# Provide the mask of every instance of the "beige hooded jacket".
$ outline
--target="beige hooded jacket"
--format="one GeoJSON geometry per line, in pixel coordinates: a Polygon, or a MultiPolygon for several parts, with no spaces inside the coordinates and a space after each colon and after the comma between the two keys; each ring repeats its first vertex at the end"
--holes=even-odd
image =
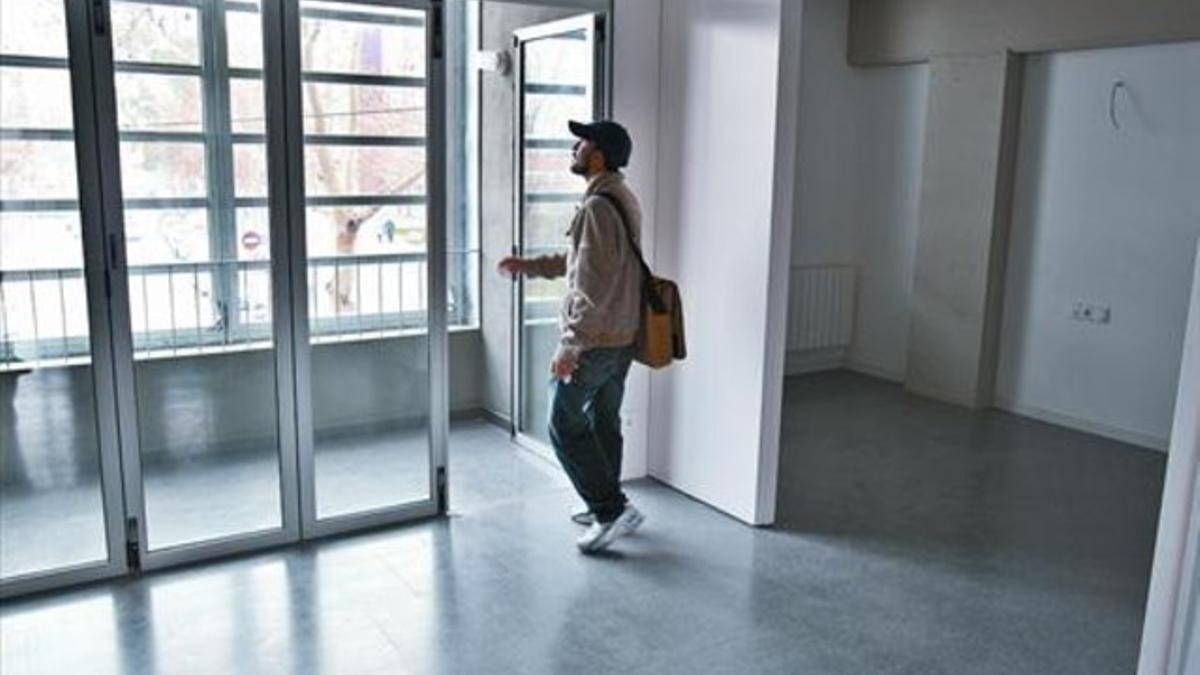
{"type": "Polygon", "coordinates": [[[544,256],[530,260],[527,271],[531,276],[547,278],[566,276],[569,289],[563,299],[559,320],[561,336],[556,358],[574,362],[582,352],[599,347],[621,347],[634,344],[640,320],[642,273],[637,254],[631,249],[619,214],[612,204],[596,194],[602,194],[619,201],[627,215],[634,239],[640,244],[642,214],[639,202],[619,172],[606,172],[591,179],[567,234],[572,243],[568,254],[544,256]]]}

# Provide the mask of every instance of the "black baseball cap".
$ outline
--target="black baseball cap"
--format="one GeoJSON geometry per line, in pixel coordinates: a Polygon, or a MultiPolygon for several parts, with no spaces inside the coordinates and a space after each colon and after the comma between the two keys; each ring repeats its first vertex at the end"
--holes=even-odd
{"type": "Polygon", "coordinates": [[[632,141],[626,129],[618,123],[610,120],[603,120],[592,123],[584,123],[570,120],[568,124],[571,133],[578,138],[590,141],[603,151],[608,164],[610,168],[621,168],[627,165],[632,151],[632,141]]]}

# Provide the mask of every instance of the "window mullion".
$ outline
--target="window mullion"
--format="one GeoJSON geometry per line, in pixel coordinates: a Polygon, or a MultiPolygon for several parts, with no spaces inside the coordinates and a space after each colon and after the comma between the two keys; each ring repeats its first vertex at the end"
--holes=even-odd
{"type": "Polygon", "coordinates": [[[237,247],[234,160],[231,103],[225,10],[225,0],[213,0],[203,4],[201,25],[204,60],[203,74],[206,150],[209,172],[208,179],[210,259],[214,262],[209,277],[225,344],[229,344],[237,333],[239,314],[236,310],[241,301],[237,279],[239,272],[237,247]]]}

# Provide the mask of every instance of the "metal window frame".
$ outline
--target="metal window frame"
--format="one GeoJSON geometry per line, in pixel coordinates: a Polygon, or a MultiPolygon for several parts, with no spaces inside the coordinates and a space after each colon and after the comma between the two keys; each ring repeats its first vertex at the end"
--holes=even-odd
{"type": "MultiPolygon", "coordinates": [[[[134,369],[135,357],[130,311],[129,275],[125,260],[124,212],[126,208],[157,207],[194,200],[135,200],[123,201],[121,191],[120,136],[117,132],[115,78],[120,69],[114,62],[111,31],[94,31],[91,56],[96,83],[95,97],[100,119],[107,129],[102,138],[99,155],[105,204],[108,262],[112,292],[110,299],[119,423],[122,451],[127,545],[131,560],[137,569],[149,570],[296,541],[299,535],[298,516],[294,499],[296,479],[294,427],[290,422],[290,337],[286,324],[274,326],[273,341],[275,351],[276,433],[280,510],[280,523],[278,527],[260,531],[234,534],[180,545],[154,549],[149,542],[134,369]]],[[[272,268],[273,287],[278,288],[281,278],[287,279],[288,270],[285,263],[272,268]]],[[[103,13],[100,24],[110,15],[109,0],[99,0],[91,4],[92,11],[103,13]]],[[[276,314],[287,310],[287,295],[275,292],[276,314]]],[[[199,201],[210,207],[210,196],[199,201]]]]}
{"type": "Polygon", "coordinates": [[[320,518],[317,509],[314,422],[312,396],[312,330],[306,302],[296,302],[291,313],[295,375],[295,403],[299,461],[299,504],[302,539],[312,539],[430,517],[444,511],[445,462],[448,427],[446,294],[445,177],[444,61],[441,28],[444,10],[440,0],[354,0],[347,5],[365,4],[417,10],[425,13],[426,41],[425,78],[413,79],[305,73],[302,68],[300,44],[302,11],[298,3],[285,3],[276,26],[281,49],[267,52],[282,54],[283,125],[289,132],[282,142],[288,176],[287,215],[290,231],[291,292],[294,298],[308,298],[306,216],[313,199],[305,196],[304,156],[303,83],[315,81],[360,84],[387,84],[394,80],[397,86],[411,86],[418,81],[426,85],[426,221],[427,233],[426,300],[428,311],[427,375],[426,386],[429,392],[428,427],[428,488],[426,497],[377,509],[320,518]]]}
{"type": "MultiPolygon", "coordinates": [[[[86,3],[64,0],[68,8],[71,74],[79,183],[77,200],[38,200],[0,204],[0,208],[79,209],[84,226],[84,256],[101,457],[107,558],[101,563],[7,579],[0,582],[0,597],[10,597],[99,579],[194,562],[337,533],[399,523],[446,511],[446,450],[449,420],[448,371],[446,156],[445,92],[442,36],[433,28],[426,30],[428,184],[426,196],[393,196],[397,203],[423,203],[426,207],[428,242],[426,271],[430,408],[428,412],[429,498],[380,510],[323,520],[315,519],[310,382],[311,345],[309,341],[305,265],[304,216],[307,209],[320,204],[379,203],[376,196],[304,197],[304,184],[298,3],[291,0],[263,0],[265,124],[269,186],[266,198],[233,199],[235,206],[246,204],[269,208],[273,324],[281,526],[154,550],[149,547],[136,400],[135,354],[130,312],[129,271],[125,261],[124,212],[128,209],[208,206],[210,198],[122,200],[115,75],[111,37],[103,27],[111,16],[109,0],[86,3]]],[[[426,13],[425,26],[442,26],[442,0],[354,0],[366,4],[417,9],[426,13]]],[[[196,6],[200,0],[148,0],[157,4],[196,6]]]]}
{"type": "Polygon", "coordinates": [[[0,599],[123,575],[128,572],[124,518],[118,413],[113,394],[115,382],[110,308],[107,301],[103,193],[101,188],[98,112],[93,104],[94,79],[90,59],[92,27],[87,3],[64,0],[68,51],[73,55],[69,64],[78,185],[78,206],[83,237],[84,269],[91,348],[92,391],[100,464],[100,484],[106,542],[106,559],[65,568],[44,570],[0,580],[0,599]]]}
{"type": "MultiPolygon", "coordinates": [[[[236,197],[233,153],[238,144],[266,144],[265,133],[233,132],[229,92],[229,80],[247,77],[262,81],[262,69],[229,69],[223,44],[225,37],[223,11],[259,12],[256,5],[231,10],[232,3],[219,7],[224,0],[213,0],[214,4],[204,3],[199,27],[203,66],[123,62],[114,64],[117,71],[192,76],[202,80],[202,131],[119,131],[120,141],[203,144],[211,176],[206,197],[125,199],[125,210],[204,209],[208,220],[209,246],[218,260],[236,260],[237,209],[267,207],[267,197],[236,197]]],[[[227,344],[238,342],[230,336],[246,331],[238,312],[240,289],[233,269],[212,273],[213,305],[227,344]]],[[[305,145],[319,146],[376,147],[384,146],[429,148],[426,136],[385,136],[334,134],[305,134],[305,145]]],[[[318,196],[306,198],[307,207],[380,204],[389,205],[427,205],[427,196],[374,194],[330,197],[318,196]]],[[[425,87],[426,78],[303,73],[302,80],[352,85],[425,87]]],[[[64,129],[0,128],[0,140],[74,141],[73,131],[64,129]]],[[[0,211],[46,211],[77,210],[77,200],[0,200],[0,211]]],[[[471,303],[478,304],[479,289],[465,273],[456,285],[469,302],[457,304],[450,326],[471,328],[471,303]]],[[[152,342],[158,348],[208,346],[212,341],[197,339],[194,344],[185,341],[172,344],[151,334],[139,334],[141,343],[152,342]]],[[[42,57],[28,57],[46,68],[66,67],[65,60],[42,57]]],[[[187,1],[139,0],[140,4],[199,6],[187,1]]],[[[464,271],[477,249],[463,249],[464,271]]],[[[23,61],[24,57],[0,55],[0,67],[8,61],[23,61]]],[[[406,21],[401,25],[424,25],[424,21],[406,21]]]]}
{"type": "MultiPolygon", "coordinates": [[[[530,193],[525,190],[525,150],[562,147],[568,140],[527,138],[524,127],[525,93],[579,95],[578,87],[545,86],[527,82],[525,49],[528,44],[539,40],[558,38],[565,34],[583,32],[592,45],[591,68],[593,79],[591,86],[593,115],[597,120],[611,113],[610,42],[607,28],[611,15],[610,11],[587,13],[522,28],[514,32],[515,61],[514,70],[514,200],[514,253],[521,256],[534,251],[525,245],[525,205],[535,203],[578,203],[579,193],[530,193]]],[[[525,279],[514,279],[513,290],[510,393],[511,397],[510,436],[521,446],[544,457],[553,458],[553,452],[545,442],[529,434],[523,426],[524,415],[523,388],[531,385],[525,381],[524,338],[526,290],[525,279]]]]}

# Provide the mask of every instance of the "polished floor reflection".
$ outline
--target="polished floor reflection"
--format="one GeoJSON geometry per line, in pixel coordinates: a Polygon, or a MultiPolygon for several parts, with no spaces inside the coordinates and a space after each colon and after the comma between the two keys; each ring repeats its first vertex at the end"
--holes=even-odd
{"type": "MultiPolygon", "coordinates": [[[[205,460],[159,461],[145,467],[147,498],[166,493],[175,497],[154,505],[150,540],[164,545],[189,541],[196,533],[212,529],[212,523],[264,523],[264,515],[279,514],[275,461],[258,451],[244,454],[226,453],[205,460]]],[[[106,553],[103,527],[97,525],[99,505],[98,488],[91,482],[59,480],[37,490],[8,488],[1,491],[0,528],[6,541],[26,544],[0,546],[3,570],[37,571],[57,561],[86,561],[102,559],[106,553]]],[[[427,490],[427,441],[424,431],[369,428],[327,439],[327,451],[317,458],[324,475],[336,477],[326,494],[334,505],[382,501],[427,490]],[[379,470],[394,481],[378,480],[379,470]]],[[[496,503],[564,489],[570,485],[556,467],[508,442],[507,432],[480,420],[465,420],[452,424],[450,461],[455,477],[452,499],[455,510],[472,510],[496,503]]]]}
{"type": "MultiPolygon", "coordinates": [[[[628,491],[649,517],[645,528],[604,557],[581,557],[570,543],[579,530],[566,518],[574,500],[569,488],[544,484],[521,497],[495,499],[445,519],[5,604],[0,611],[0,670],[6,675],[37,673],[772,673],[1122,674],[1134,671],[1164,460],[1159,454],[997,413],[975,414],[910,397],[898,387],[851,375],[835,374],[788,382],[779,528],[751,529],[658,484],[636,481],[628,491]]],[[[493,486],[538,480],[533,466],[485,473],[493,486]]],[[[503,432],[479,426],[479,447],[508,447],[503,432]]]]}

